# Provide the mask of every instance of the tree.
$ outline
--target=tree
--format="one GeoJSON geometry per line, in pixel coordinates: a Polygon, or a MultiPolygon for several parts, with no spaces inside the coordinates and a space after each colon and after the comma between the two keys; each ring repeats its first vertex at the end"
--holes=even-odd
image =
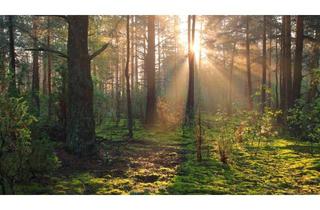
{"type": "Polygon", "coordinates": [[[248,104],[249,110],[252,110],[253,108],[252,91],[251,73],[250,56],[250,46],[249,29],[249,21],[250,19],[248,15],[246,18],[246,56],[247,74],[247,80],[248,86],[247,84],[248,92],[248,104]]]}
{"type": "Polygon", "coordinates": [[[303,42],[303,17],[301,16],[297,16],[296,27],[296,46],[295,53],[294,66],[293,85],[293,101],[294,101],[300,98],[300,94],[302,78],[302,62],[303,42]]]}
{"type": "Polygon", "coordinates": [[[263,16],[263,47],[262,64],[262,76],[261,93],[261,108],[262,112],[264,112],[266,104],[266,70],[266,16],[263,16]]]}
{"type": "Polygon", "coordinates": [[[194,121],[194,71],[195,65],[194,60],[194,49],[195,29],[195,25],[196,19],[195,15],[190,16],[189,14],[188,19],[188,53],[189,73],[188,91],[186,109],[185,120],[185,124],[188,125],[193,125],[194,121]]]}
{"type": "MultiPolygon", "coordinates": [[[[131,139],[133,136],[132,125],[133,127],[132,112],[131,102],[130,87],[129,69],[130,51],[130,32],[129,27],[130,17],[128,14],[127,19],[127,27],[126,25],[127,33],[127,57],[125,70],[126,84],[127,103],[127,115],[128,121],[127,125],[129,133],[128,134],[129,138],[131,139]]],[[[132,74],[133,76],[133,72],[131,72],[132,74]]]]}
{"type": "MultiPolygon", "coordinates": [[[[39,88],[39,51],[33,51],[33,58],[32,77],[32,105],[33,111],[36,116],[39,116],[40,114],[40,107],[39,88]]],[[[33,42],[34,48],[37,48],[38,40],[38,17],[34,16],[33,16],[32,20],[33,34],[34,39],[33,42]]]]}
{"type": "Polygon", "coordinates": [[[16,65],[15,46],[14,27],[14,16],[8,16],[8,24],[9,42],[9,50],[10,62],[9,66],[10,78],[8,90],[8,94],[11,96],[16,96],[18,92],[16,85],[16,65]]]}
{"type": "Polygon", "coordinates": [[[281,72],[280,79],[280,106],[284,113],[286,113],[288,109],[292,106],[292,86],[291,65],[291,20],[290,16],[282,16],[282,30],[281,35],[282,33],[281,48],[281,55],[280,68],[281,72]]]}
{"type": "MultiPolygon", "coordinates": [[[[52,91],[51,87],[52,87],[51,81],[52,75],[52,56],[50,52],[47,52],[47,69],[48,67],[47,76],[48,80],[47,81],[48,99],[48,117],[49,121],[51,119],[52,111],[52,94],[51,96],[52,91]]],[[[48,16],[47,19],[47,44],[48,48],[51,48],[51,32],[50,27],[51,29],[50,22],[50,16],[48,16]]]]}
{"type": "Polygon", "coordinates": [[[146,113],[146,119],[145,121],[147,125],[151,125],[155,122],[156,114],[156,100],[155,79],[155,16],[151,15],[149,16],[148,17],[148,47],[146,61],[146,67],[147,91],[146,113]]]}
{"type": "Polygon", "coordinates": [[[66,123],[67,137],[66,142],[70,151],[75,154],[81,156],[88,156],[94,154],[96,150],[95,139],[95,125],[93,111],[93,87],[90,69],[90,61],[88,51],[88,16],[68,16],[68,43],[67,47],[68,49],[68,61],[67,84],[67,125],[66,123]]]}

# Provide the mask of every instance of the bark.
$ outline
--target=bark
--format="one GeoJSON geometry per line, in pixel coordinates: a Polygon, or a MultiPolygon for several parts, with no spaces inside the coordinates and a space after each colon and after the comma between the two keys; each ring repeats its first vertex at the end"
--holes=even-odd
{"type": "Polygon", "coordinates": [[[267,65],[266,67],[266,16],[264,16],[263,19],[263,47],[262,64],[262,76],[261,93],[261,111],[264,112],[266,104],[266,69],[267,65]]]}
{"type": "Polygon", "coordinates": [[[249,29],[249,16],[247,16],[246,19],[246,56],[247,74],[247,79],[248,85],[247,83],[248,93],[248,106],[249,110],[252,110],[253,108],[252,89],[251,72],[250,54],[250,46],[249,29]]]}
{"type": "Polygon", "coordinates": [[[115,88],[116,102],[115,106],[116,110],[116,125],[118,125],[120,120],[120,92],[119,75],[119,64],[120,60],[119,59],[120,54],[119,39],[117,35],[116,39],[117,51],[116,65],[115,80],[115,88]]]}
{"type": "MultiPolygon", "coordinates": [[[[5,49],[3,48],[1,49],[0,50],[0,93],[2,93],[5,89],[5,78],[6,74],[5,63],[5,55],[6,57],[5,49]]],[[[0,36],[2,37],[4,34],[4,28],[2,27],[1,26],[4,25],[3,22],[3,17],[0,17],[1,25],[0,24],[0,36]]]]}
{"type": "Polygon", "coordinates": [[[135,63],[134,56],[134,32],[135,34],[134,29],[134,16],[132,16],[131,19],[132,26],[131,33],[131,41],[132,39],[131,44],[131,70],[130,74],[131,78],[131,89],[133,92],[134,88],[134,69],[135,65],[134,61],[135,63]]]}
{"type": "Polygon", "coordinates": [[[279,73],[279,70],[278,65],[279,61],[278,56],[278,41],[276,38],[275,52],[276,56],[275,67],[275,81],[276,79],[275,84],[275,99],[276,104],[275,106],[277,110],[279,107],[279,75],[278,77],[279,73]]]}
{"type": "Polygon", "coordinates": [[[228,99],[228,104],[227,111],[228,115],[231,115],[232,113],[232,101],[233,87],[232,89],[233,77],[234,61],[235,54],[236,50],[236,40],[233,44],[231,59],[230,67],[229,80],[229,86],[228,90],[229,88],[228,99]]]}
{"type": "Polygon", "coordinates": [[[126,84],[127,103],[127,115],[128,121],[127,125],[128,129],[128,137],[131,139],[133,137],[132,124],[133,126],[132,111],[131,103],[130,86],[129,69],[130,51],[130,31],[129,27],[130,17],[128,14],[127,19],[127,57],[125,70],[126,84]]]}
{"type": "Polygon", "coordinates": [[[164,74],[162,78],[161,73],[161,45],[160,24],[160,16],[158,16],[158,20],[157,35],[157,51],[158,57],[157,55],[158,61],[158,82],[159,80],[158,84],[160,84],[156,87],[159,87],[159,93],[163,92],[162,91],[162,83],[164,79],[164,74]]]}
{"type": "Polygon", "coordinates": [[[147,94],[146,115],[146,125],[150,125],[154,124],[156,116],[156,108],[155,77],[155,16],[148,16],[148,44],[146,73],[147,79],[147,94]]]}
{"type": "Polygon", "coordinates": [[[285,48],[284,55],[285,81],[286,99],[287,103],[286,107],[286,111],[289,109],[287,108],[291,108],[293,103],[292,99],[292,81],[291,62],[291,18],[290,16],[286,16],[284,17],[285,23],[285,37],[284,42],[285,48]]]}
{"type": "Polygon", "coordinates": [[[194,70],[195,66],[194,61],[194,48],[195,28],[195,23],[196,19],[195,15],[190,16],[189,14],[188,19],[188,52],[189,70],[189,74],[188,91],[186,109],[185,120],[185,124],[189,126],[194,124],[194,70]]]}
{"type": "MultiPolygon", "coordinates": [[[[307,100],[308,103],[311,103],[315,98],[318,90],[319,82],[316,75],[315,69],[319,67],[319,58],[320,54],[319,43],[316,43],[316,42],[312,44],[312,52],[310,62],[310,83],[309,81],[310,86],[308,91],[307,100]]],[[[318,30],[316,30],[316,40],[319,40],[320,36],[320,31],[318,30]]]]}
{"type": "MultiPolygon", "coordinates": [[[[52,62],[52,56],[50,52],[47,52],[47,69],[48,67],[47,76],[48,80],[47,81],[48,99],[48,117],[49,121],[51,119],[52,111],[52,98],[51,93],[52,91],[51,86],[52,62]]],[[[51,46],[51,37],[50,22],[50,18],[48,15],[47,24],[48,29],[47,34],[47,45],[49,49],[51,46]]]]}
{"type": "Polygon", "coordinates": [[[14,28],[14,24],[13,22],[14,16],[8,16],[8,24],[9,42],[9,53],[10,61],[9,65],[10,79],[9,83],[8,92],[9,96],[17,96],[18,92],[16,85],[16,69],[15,71],[16,66],[15,49],[15,45],[14,28]]]}
{"type": "MultiPolygon", "coordinates": [[[[33,59],[32,78],[32,108],[34,112],[35,115],[38,116],[40,115],[40,108],[39,89],[39,82],[40,84],[39,77],[39,51],[33,51],[33,59]]],[[[38,39],[37,40],[38,32],[38,19],[37,17],[33,17],[32,23],[33,25],[33,29],[34,42],[33,44],[36,49],[37,45],[38,39]]]]}
{"type": "Polygon", "coordinates": [[[272,71],[272,16],[270,16],[269,19],[269,53],[268,60],[269,58],[268,65],[268,83],[268,91],[267,98],[268,106],[271,107],[272,97],[272,91],[271,93],[272,87],[272,79],[271,75],[272,71]]]}
{"type": "Polygon", "coordinates": [[[302,62],[303,42],[303,17],[301,16],[297,16],[296,31],[296,44],[295,55],[294,66],[293,85],[293,101],[294,101],[300,98],[300,94],[302,78],[302,62]]]}
{"type": "Polygon", "coordinates": [[[67,137],[66,142],[68,147],[71,152],[79,156],[87,156],[95,154],[96,150],[95,137],[95,126],[93,110],[93,87],[90,69],[90,61],[88,51],[88,16],[68,16],[68,21],[69,25],[68,32],[68,54],[67,93],[67,137]]]}
{"type": "Polygon", "coordinates": [[[284,16],[282,16],[281,36],[280,44],[281,48],[280,53],[280,107],[283,112],[286,110],[287,105],[287,100],[285,84],[285,78],[286,80],[285,73],[285,25],[284,16]]]}

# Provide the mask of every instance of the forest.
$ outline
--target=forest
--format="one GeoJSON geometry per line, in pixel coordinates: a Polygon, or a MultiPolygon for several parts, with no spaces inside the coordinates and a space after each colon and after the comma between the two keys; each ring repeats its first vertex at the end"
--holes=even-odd
{"type": "Polygon", "coordinates": [[[234,194],[249,195],[320,194],[320,16],[234,15],[230,16],[202,15],[159,16],[155,15],[52,15],[1,15],[0,20],[0,194],[36,195],[41,194],[139,195],[158,194],[164,195],[191,194],[234,194]]]}

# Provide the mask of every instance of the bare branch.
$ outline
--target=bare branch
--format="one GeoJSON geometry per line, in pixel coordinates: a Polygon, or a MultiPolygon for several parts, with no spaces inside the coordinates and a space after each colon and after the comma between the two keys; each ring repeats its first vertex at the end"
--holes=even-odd
{"type": "Polygon", "coordinates": [[[107,48],[108,48],[108,47],[111,43],[111,41],[109,41],[109,42],[103,45],[100,49],[96,51],[91,55],[89,56],[89,60],[91,60],[100,54],[107,48]]]}
{"type": "Polygon", "coordinates": [[[44,51],[54,53],[60,56],[61,57],[68,59],[68,56],[65,54],[57,50],[56,50],[49,48],[39,47],[41,48],[29,48],[24,50],[27,51],[44,51]]]}
{"type": "Polygon", "coordinates": [[[111,40],[103,45],[102,47],[93,53],[94,54],[89,55],[89,59],[90,61],[100,54],[106,49],[108,48],[111,43],[115,32],[117,31],[119,23],[123,20],[123,17],[121,17],[116,24],[114,28],[109,34],[111,36],[112,36],[111,40]]]}

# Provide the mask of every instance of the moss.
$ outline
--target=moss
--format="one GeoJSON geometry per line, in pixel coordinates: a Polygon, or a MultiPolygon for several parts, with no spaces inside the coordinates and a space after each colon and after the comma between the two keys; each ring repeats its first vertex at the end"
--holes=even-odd
{"type": "MultiPolygon", "coordinates": [[[[117,128],[112,122],[104,122],[97,130],[98,135],[105,137],[106,149],[112,156],[112,164],[108,165],[105,171],[98,174],[88,170],[79,172],[74,171],[65,176],[52,177],[50,184],[29,185],[24,190],[20,190],[21,194],[154,194],[320,194],[320,157],[319,144],[313,144],[285,138],[262,139],[260,144],[248,142],[234,144],[228,164],[221,163],[217,154],[217,144],[216,137],[219,133],[217,127],[206,127],[205,141],[208,151],[203,152],[203,162],[197,162],[195,155],[195,145],[192,129],[165,131],[158,129],[148,130],[142,129],[141,124],[136,123],[134,134],[134,140],[130,142],[125,142],[122,137],[128,132],[121,122],[117,128]]],[[[215,122],[213,118],[207,117],[208,124],[215,122]]]]}

